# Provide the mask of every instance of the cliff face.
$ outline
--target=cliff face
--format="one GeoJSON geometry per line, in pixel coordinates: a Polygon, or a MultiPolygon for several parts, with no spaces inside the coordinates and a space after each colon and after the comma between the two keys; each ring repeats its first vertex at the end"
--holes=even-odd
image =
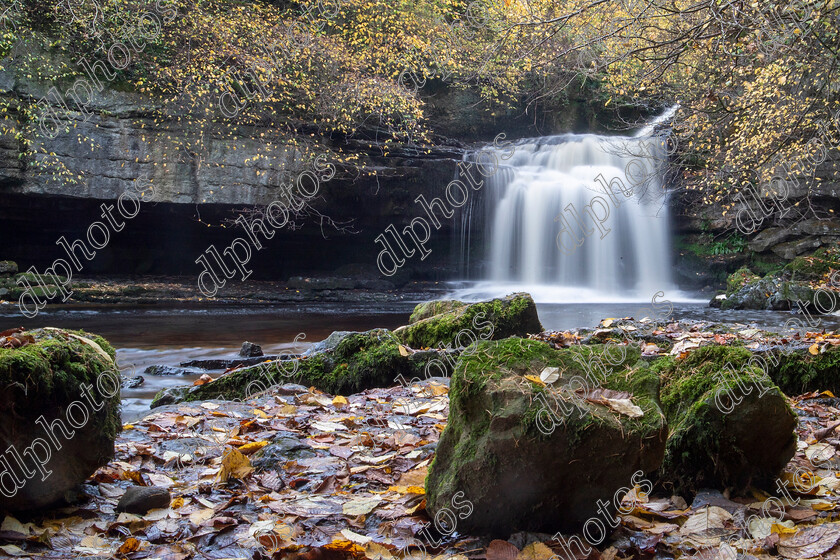
{"type": "Polygon", "coordinates": [[[726,211],[720,204],[706,205],[700,203],[690,191],[679,191],[674,200],[674,229],[677,241],[677,270],[681,281],[690,287],[721,286],[727,275],[745,265],[760,275],[798,256],[808,254],[821,247],[836,247],[840,241],[840,186],[834,177],[840,168],[840,151],[832,149],[826,152],[826,160],[809,167],[810,174],[792,173],[781,164],[777,170],[777,180],[736,195],[736,206],[726,211]]]}
{"type": "MultiPolygon", "coordinates": [[[[502,131],[508,139],[604,128],[611,118],[582,92],[570,92],[562,111],[547,107],[499,109],[484,104],[474,92],[431,83],[423,92],[435,145],[430,151],[392,150],[379,141],[377,129],[368,129],[355,138],[326,138],[307,125],[231,127],[229,122],[200,121],[177,107],[160,107],[154,98],[113,88],[91,93],[83,112],[58,98],[54,91],[66,91],[70,84],[40,84],[0,71],[0,100],[13,102],[20,97],[42,100],[50,115],[42,123],[27,123],[25,115],[3,124],[7,134],[0,135],[0,235],[21,240],[4,248],[3,257],[43,269],[65,253],[55,244],[62,236],[69,240],[84,238],[89,225],[101,218],[101,204],[117,201],[138,179],[153,185],[155,196],[128,225],[126,231],[113,235],[84,272],[196,274],[201,268],[194,262],[211,243],[223,248],[247,232],[231,223],[244,208],[264,207],[283,196],[280,186],[310,167],[313,155],[341,153],[376,173],[363,176],[356,166],[339,164],[334,179],[321,183],[308,213],[281,230],[254,256],[256,277],[279,278],[310,272],[331,272],[345,265],[361,265],[377,275],[377,256],[383,247],[374,240],[392,224],[400,231],[417,216],[429,216],[416,200],[421,194],[427,201],[443,197],[467,148],[490,142],[502,131]],[[21,156],[33,141],[33,128],[44,148],[35,158],[21,156]],[[172,117],[165,120],[154,119],[159,108],[172,117]]],[[[457,264],[451,250],[453,220],[441,220],[440,228],[431,228],[427,245],[434,250],[428,259],[414,258],[402,267],[397,277],[439,279],[452,276],[457,264]]]]}

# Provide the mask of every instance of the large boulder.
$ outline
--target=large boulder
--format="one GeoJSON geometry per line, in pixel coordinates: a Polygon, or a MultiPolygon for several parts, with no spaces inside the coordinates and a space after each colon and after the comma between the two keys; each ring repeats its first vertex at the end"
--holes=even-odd
{"type": "Polygon", "coordinates": [[[416,308],[412,316],[412,324],[398,328],[393,333],[405,344],[414,348],[465,347],[477,340],[496,340],[514,336],[522,337],[544,331],[537,313],[536,305],[530,295],[525,293],[515,293],[502,298],[471,304],[448,300],[416,308]],[[425,318],[418,319],[438,310],[445,310],[425,318]]]}
{"type": "Polygon", "coordinates": [[[0,410],[3,420],[0,424],[0,449],[4,450],[0,458],[0,510],[23,510],[38,509],[60,502],[71,489],[83,481],[113,456],[115,438],[121,428],[119,405],[120,376],[114,361],[115,351],[103,338],[82,332],[47,328],[13,334],[17,342],[10,343],[18,348],[0,348],[0,410]]]}
{"type": "Polygon", "coordinates": [[[296,359],[274,361],[236,370],[221,376],[212,382],[197,386],[168,388],[158,393],[152,403],[152,407],[186,401],[214,399],[243,399],[282,383],[292,382],[314,387],[331,394],[353,394],[369,388],[390,386],[399,383],[398,377],[402,375],[405,380],[424,375],[427,362],[437,357],[437,352],[425,352],[409,353],[405,348],[401,350],[399,341],[392,332],[386,329],[374,329],[366,332],[342,332],[334,333],[320,345],[318,350],[296,359]]]}
{"type": "Polygon", "coordinates": [[[683,359],[663,358],[648,366],[661,378],[660,402],[671,429],[660,479],[672,485],[675,490],[691,492],[704,487],[745,489],[753,484],[769,483],[785,466],[795,452],[797,420],[785,397],[764,370],[762,361],[745,348],[721,346],[707,346],[694,350],[683,359]]]}
{"type": "Polygon", "coordinates": [[[787,394],[796,395],[812,391],[830,391],[835,394],[840,394],[840,348],[827,343],[817,346],[818,351],[815,355],[804,349],[791,351],[775,352],[767,352],[760,357],[768,373],[775,383],[787,394]]]}
{"type": "Polygon", "coordinates": [[[636,347],[583,346],[554,350],[545,342],[516,338],[481,342],[459,358],[451,384],[449,417],[426,481],[427,510],[434,519],[453,519],[453,507],[469,502],[473,511],[456,519],[458,533],[506,536],[516,530],[536,531],[579,530],[587,519],[599,516],[599,500],[614,512],[623,494],[639,482],[641,474],[657,470],[663,458],[667,425],[657,404],[658,378],[647,368],[636,374],[631,367],[640,359],[636,347]],[[539,377],[546,367],[557,367],[558,380],[545,387],[525,375],[539,377]]]}

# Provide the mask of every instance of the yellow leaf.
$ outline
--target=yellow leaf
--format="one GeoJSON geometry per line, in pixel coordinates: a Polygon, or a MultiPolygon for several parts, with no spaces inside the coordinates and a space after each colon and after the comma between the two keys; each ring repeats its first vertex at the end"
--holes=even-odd
{"type": "Polygon", "coordinates": [[[222,458],[222,465],[217,477],[220,482],[225,482],[231,478],[243,479],[253,471],[248,458],[236,449],[232,449],[222,458]]]}
{"type": "Polygon", "coordinates": [[[820,393],[822,395],[833,398],[836,398],[834,394],[831,391],[827,390],[820,393]]]}
{"type": "Polygon", "coordinates": [[[253,413],[258,417],[264,419],[268,419],[269,417],[264,411],[257,409],[253,409],[252,412],[253,413]]]}
{"type": "Polygon", "coordinates": [[[399,345],[398,348],[399,352],[401,356],[406,357],[410,355],[410,352],[403,345],[399,345]]]}
{"type": "Polygon", "coordinates": [[[250,442],[239,447],[238,450],[240,453],[247,455],[255,452],[269,444],[269,441],[265,440],[264,441],[250,442]]]}
{"type": "Polygon", "coordinates": [[[182,497],[177,497],[172,500],[170,506],[173,509],[177,509],[183,506],[184,504],[184,498],[182,497]]]}
{"type": "Polygon", "coordinates": [[[425,494],[425,489],[420,486],[390,486],[387,490],[403,494],[425,494]]]}
{"type": "Polygon", "coordinates": [[[338,395],[333,399],[332,404],[338,408],[340,408],[347,405],[348,404],[348,400],[343,396],[338,395]]]}
{"type": "Polygon", "coordinates": [[[546,387],[546,383],[541,380],[539,376],[531,375],[525,375],[525,378],[534,383],[540,386],[546,387]]]}
{"type": "Polygon", "coordinates": [[[550,560],[554,555],[553,551],[544,544],[537,542],[528,545],[517,555],[516,560],[550,560]]]}
{"type": "Polygon", "coordinates": [[[818,343],[815,343],[809,347],[809,352],[813,355],[818,355],[820,352],[818,343]]]}

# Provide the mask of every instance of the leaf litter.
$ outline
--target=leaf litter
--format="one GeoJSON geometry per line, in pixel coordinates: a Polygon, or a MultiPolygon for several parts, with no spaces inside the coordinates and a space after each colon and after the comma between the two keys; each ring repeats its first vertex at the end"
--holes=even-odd
{"type": "MultiPolygon", "coordinates": [[[[387,560],[418,559],[417,534],[431,521],[425,513],[425,478],[448,413],[448,388],[438,379],[403,387],[372,389],[356,395],[334,396],[301,387],[255,398],[246,403],[214,401],[163,406],[139,421],[126,425],[116,441],[116,458],[93,474],[82,487],[83,496],[73,505],[34,515],[7,515],[0,526],[0,554],[16,558],[108,558],[182,560],[192,559],[387,560]],[[167,487],[172,495],[170,507],[139,515],[115,512],[117,502],[127,488],[137,485],[167,487]]],[[[578,559],[722,559],[821,558],[840,560],[840,437],[840,400],[828,391],[804,394],[790,400],[799,417],[797,452],[779,479],[789,484],[790,497],[778,498],[754,488],[752,497],[731,499],[726,492],[702,491],[689,506],[681,496],[645,496],[637,486],[625,496],[625,503],[635,505],[605,542],[578,559]]],[[[454,534],[436,545],[425,543],[428,560],[551,560],[552,556],[567,558],[570,551],[550,534],[518,532],[505,541],[454,534]]],[[[752,328],[723,334],[676,323],[652,332],[673,342],[670,352],[645,342],[644,352],[682,356],[694,347],[743,340],[766,346],[786,342],[752,328]]],[[[545,333],[535,336],[564,348],[593,336],[632,345],[628,320],[614,319],[591,332],[545,333]]],[[[627,415],[636,414],[630,394],[595,390],[585,397],[627,415]]],[[[837,344],[840,337],[832,333],[807,333],[798,343],[805,348],[837,344]]],[[[531,382],[553,384],[555,371],[545,371],[531,382]]]]}

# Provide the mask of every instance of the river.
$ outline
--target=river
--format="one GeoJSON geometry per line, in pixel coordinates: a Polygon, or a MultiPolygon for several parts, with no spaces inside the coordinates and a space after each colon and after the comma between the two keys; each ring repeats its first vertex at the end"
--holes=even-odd
{"type": "MultiPolygon", "coordinates": [[[[104,336],[117,350],[118,365],[125,376],[141,375],[146,379],[140,387],[123,390],[123,417],[127,422],[147,413],[151,398],[162,388],[194,382],[198,375],[175,376],[142,375],[145,368],[156,364],[177,366],[182,360],[236,357],[243,340],[261,344],[266,354],[298,353],[337,330],[365,330],[377,327],[393,328],[406,323],[416,302],[397,303],[357,304],[315,303],[294,307],[208,307],[204,309],[118,308],[48,308],[32,319],[24,319],[13,306],[0,307],[0,330],[17,326],[32,328],[47,326],[84,330],[104,336]],[[295,343],[295,337],[301,333],[306,336],[295,343]]],[[[601,319],[608,317],[640,317],[650,312],[650,304],[641,302],[547,303],[538,304],[539,315],[545,329],[562,330],[596,326],[601,319]]],[[[792,315],[787,312],[752,311],[725,311],[709,308],[707,302],[690,301],[674,302],[670,320],[690,319],[742,324],[777,331],[792,315]]],[[[840,317],[822,317],[822,325],[829,329],[840,328],[840,317]]],[[[214,378],[223,372],[216,370],[209,372],[214,378]]]]}

